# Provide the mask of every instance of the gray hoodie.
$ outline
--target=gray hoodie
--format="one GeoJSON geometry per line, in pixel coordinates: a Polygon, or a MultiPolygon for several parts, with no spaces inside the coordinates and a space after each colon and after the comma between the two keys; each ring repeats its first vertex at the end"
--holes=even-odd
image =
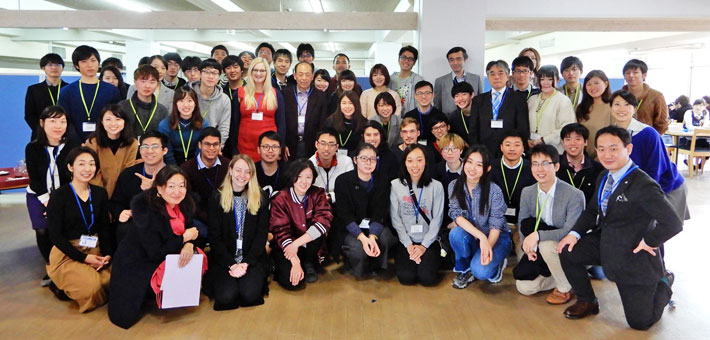
{"type": "Polygon", "coordinates": [[[220,131],[221,137],[221,144],[223,147],[229,135],[230,128],[231,108],[231,102],[228,96],[224,94],[221,87],[216,86],[214,91],[209,98],[205,99],[200,93],[200,81],[196,81],[190,85],[197,94],[200,110],[206,120],[210,122],[210,126],[215,127],[220,131]]]}
{"type": "MultiPolygon", "coordinates": [[[[174,91],[166,86],[160,81],[160,87],[158,91],[153,94],[158,97],[158,103],[162,105],[167,109],[169,114],[172,109],[174,93],[174,91]]],[[[131,99],[135,91],[135,85],[131,84],[127,92],[127,97],[124,99],[131,99]]]]}

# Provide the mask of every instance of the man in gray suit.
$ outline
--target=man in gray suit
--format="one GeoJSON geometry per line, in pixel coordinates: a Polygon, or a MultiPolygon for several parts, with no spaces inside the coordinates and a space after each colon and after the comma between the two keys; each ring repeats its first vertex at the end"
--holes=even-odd
{"type": "Polygon", "coordinates": [[[520,202],[520,211],[518,220],[521,227],[518,231],[522,242],[522,250],[529,261],[544,261],[551,275],[545,276],[540,274],[529,279],[520,279],[516,277],[516,288],[522,295],[532,295],[541,291],[553,290],[546,298],[547,303],[555,305],[567,303],[571,298],[571,286],[566,277],[561,265],[557,248],[558,241],[568,234],[584,209],[585,202],[584,193],[565,182],[557,179],[556,174],[560,166],[560,158],[555,147],[543,143],[532,148],[531,153],[531,172],[538,183],[527,187],[522,190],[520,202]],[[542,259],[537,259],[540,254],[542,259]]]}
{"type": "Polygon", "coordinates": [[[454,84],[465,81],[471,84],[474,90],[474,95],[478,95],[482,93],[483,87],[482,79],[479,75],[464,71],[465,62],[468,58],[466,50],[462,47],[452,47],[447,53],[446,56],[452,71],[436,79],[434,89],[435,94],[434,101],[434,106],[438,108],[441,112],[448,113],[455,111],[457,107],[451,96],[451,90],[454,84]]]}

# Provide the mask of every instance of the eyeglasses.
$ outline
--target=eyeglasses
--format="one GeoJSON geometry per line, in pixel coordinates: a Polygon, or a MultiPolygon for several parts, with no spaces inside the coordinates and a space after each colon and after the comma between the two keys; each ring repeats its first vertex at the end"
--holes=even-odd
{"type": "Polygon", "coordinates": [[[542,162],[531,162],[531,167],[535,168],[548,167],[551,165],[555,164],[555,163],[548,161],[544,161],[542,162]]]}
{"type": "Polygon", "coordinates": [[[65,65],[54,63],[48,63],[44,66],[47,67],[51,68],[54,67],[62,67],[65,65]]]}
{"type": "Polygon", "coordinates": [[[309,53],[304,53],[300,55],[301,58],[305,58],[312,57],[313,55],[309,53]]]}
{"type": "Polygon", "coordinates": [[[622,148],[616,147],[612,147],[608,148],[595,148],[598,154],[599,153],[604,153],[608,152],[612,153],[616,153],[622,148]]]}
{"type": "Polygon", "coordinates": [[[529,74],[530,72],[530,70],[513,70],[513,73],[516,74],[529,74]]]}
{"type": "Polygon", "coordinates": [[[203,149],[204,148],[217,148],[221,145],[220,144],[219,142],[212,143],[202,142],[200,143],[203,149]]]}
{"type": "Polygon", "coordinates": [[[258,69],[254,69],[253,68],[252,73],[264,73],[268,72],[266,70],[258,69]]]}
{"type": "Polygon", "coordinates": [[[404,61],[413,62],[417,60],[415,58],[402,55],[402,56],[399,57],[400,62],[401,61],[404,61]]]}
{"type": "Polygon", "coordinates": [[[279,151],[281,148],[281,146],[279,145],[261,145],[260,148],[265,151],[279,151]]]}
{"type": "Polygon", "coordinates": [[[141,145],[139,148],[139,149],[144,151],[151,150],[155,151],[156,150],[162,149],[162,146],[158,144],[153,144],[151,145],[141,145]]]}
{"type": "Polygon", "coordinates": [[[432,130],[442,130],[446,129],[447,125],[445,124],[438,124],[434,126],[432,126],[432,130]]]}
{"type": "Polygon", "coordinates": [[[200,72],[203,73],[201,74],[208,76],[217,77],[221,74],[220,73],[219,71],[206,71],[204,70],[200,72]]]}
{"type": "Polygon", "coordinates": [[[322,141],[318,141],[318,143],[321,147],[334,148],[338,146],[338,144],[333,142],[327,143],[329,142],[322,141]]]}
{"type": "Polygon", "coordinates": [[[452,153],[459,152],[462,150],[456,147],[444,147],[443,149],[442,147],[442,152],[452,153]]]}
{"type": "Polygon", "coordinates": [[[431,91],[418,91],[414,93],[416,94],[414,95],[423,96],[430,95],[434,93],[431,91]]]}
{"type": "Polygon", "coordinates": [[[356,158],[360,161],[364,163],[376,163],[378,159],[378,157],[377,157],[358,156],[356,158]]]}

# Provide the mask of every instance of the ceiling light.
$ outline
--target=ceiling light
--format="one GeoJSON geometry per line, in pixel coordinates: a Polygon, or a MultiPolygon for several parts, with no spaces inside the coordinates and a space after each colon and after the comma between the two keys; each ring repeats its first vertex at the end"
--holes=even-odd
{"type": "Polygon", "coordinates": [[[322,7],[322,2],[319,0],[309,0],[309,2],[313,12],[316,13],[320,13],[324,12],[323,5],[322,7]]]}
{"type": "Polygon", "coordinates": [[[244,10],[230,0],[211,0],[212,2],[226,11],[233,12],[244,12],[244,10]]]}
{"type": "Polygon", "coordinates": [[[328,47],[330,51],[334,53],[336,49],[335,50],[335,46],[333,42],[328,42],[328,47]]]}
{"type": "Polygon", "coordinates": [[[280,45],[286,49],[294,53],[297,51],[297,47],[296,49],[294,46],[287,42],[279,42],[280,45]]]}

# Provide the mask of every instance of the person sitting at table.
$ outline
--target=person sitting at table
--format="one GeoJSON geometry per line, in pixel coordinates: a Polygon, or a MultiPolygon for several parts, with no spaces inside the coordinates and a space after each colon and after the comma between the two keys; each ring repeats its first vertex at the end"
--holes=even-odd
{"type": "MultiPolygon", "coordinates": [[[[26,202],[32,228],[35,232],[37,246],[46,263],[50,262],[49,257],[52,247],[47,224],[46,208],[52,192],[71,181],[71,173],[63,166],[70,150],[79,145],[68,138],[67,130],[68,122],[66,113],[60,106],[48,106],[39,115],[37,131],[35,133],[36,138],[25,147],[25,157],[28,171],[29,183],[27,187],[26,202]]],[[[48,275],[44,275],[40,283],[44,287],[49,286],[51,282],[48,275]]]]}

